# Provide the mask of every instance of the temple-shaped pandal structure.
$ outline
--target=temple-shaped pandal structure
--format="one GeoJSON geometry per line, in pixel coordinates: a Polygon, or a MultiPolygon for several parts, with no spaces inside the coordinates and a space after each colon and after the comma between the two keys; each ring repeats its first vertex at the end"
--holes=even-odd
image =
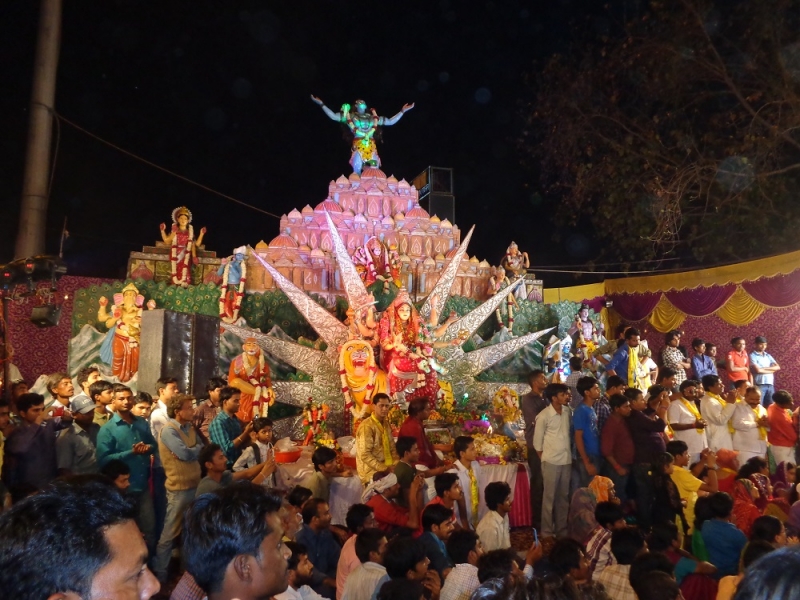
{"type": "MultiPolygon", "coordinates": [[[[268,244],[261,242],[255,246],[255,252],[274,266],[283,275],[303,291],[329,298],[344,295],[325,213],[329,213],[351,255],[371,237],[375,236],[388,247],[395,246],[401,263],[401,282],[414,298],[422,298],[431,292],[444,266],[459,248],[461,232],[456,225],[428,214],[418,203],[418,191],[403,179],[399,180],[374,167],[366,167],[360,175],[341,176],[329,184],[328,197],[314,208],[307,204],[300,212],[296,209],[281,218],[279,235],[268,244]]],[[[491,268],[488,263],[465,255],[450,294],[482,300],[486,298],[491,268]]],[[[247,292],[257,292],[277,288],[273,279],[256,258],[251,256],[248,261],[247,292]]]]}

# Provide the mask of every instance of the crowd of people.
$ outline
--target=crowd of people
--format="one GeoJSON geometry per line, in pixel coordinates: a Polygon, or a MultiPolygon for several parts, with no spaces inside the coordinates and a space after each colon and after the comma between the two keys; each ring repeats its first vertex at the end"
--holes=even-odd
{"type": "Polygon", "coordinates": [[[48,398],[15,384],[11,403],[0,402],[0,456],[2,460],[0,531],[0,596],[11,598],[121,598],[335,600],[483,600],[519,598],[599,598],[652,600],[790,597],[798,592],[800,516],[795,455],[799,418],[790,393],[773,389],[778,363],[765,352],[766,340],[756,338],[756,351],[747,357],[742,339],[733,340],[722,380],[703,340],[694,340],[695,357],[683,355],[678,331],[669,333],[660,368],[647,369],[636,329],[625,329],[608,363],[606,381],[579,372],[564,384],[550,382],[541,370],[529,374],[530,392],[520,399],[525,426],[534,532],[511,533],[509,517],[514,497],[508,482],[487,480],[470,436],[457,436],[449,460],[434,450],[423,429],[431,407],[429,398],[414,399],[396,439],[388,421],[391,397],[376,393],[371,412],[356,429],[356,473],[343,468],[335,451],[320,445],[311,456],[314,472],[288,486],[275,461],[272,421],[262,417],[243,424],[237,416],[240,392],[220,377],[209,380],[204,399],[181,393],[174,378],[161,378],[151,395],[102,380],[99,370],[87,367],[77,375],[77,391],[69,375],[58,372],[47,379],[48,398]],[[339,477],[357,477],[363,487],[362,500],[347,507],[345,523],[333,523],[331,505],[339,477]]]}

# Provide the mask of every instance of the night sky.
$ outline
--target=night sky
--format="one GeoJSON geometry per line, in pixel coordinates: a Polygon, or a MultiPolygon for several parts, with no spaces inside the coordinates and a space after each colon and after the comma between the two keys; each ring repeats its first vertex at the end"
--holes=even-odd
{"type": "MultiPolygon", "coordinates": [[[[591,256],[593,243],[590,232],[556,231],[552,222],[553,206],[539,197],[536,173],[521,166],[516,141],[522,127],[521,108],[533,96],[523,79],[553,53],[569,49],[571,23],[602,3],[560,0],[545,3],[516,1],[318,2],[122,1],[65,2],[55,110],[91,132],[172,171],[278,215],[324,200],[329,181],[349,172],[349,147],[340,127],[308,99],[312,92],[333,109],[362,97],[383,116],[393,116],[406,101],[417,104],[396,126],[384,128],[379,148],[385,173],[410,180],[429,165],[455,168],[456,221],[463,232],[478,224],[468,252],[497,265],[512,238],[530,254],[533,266],[577,264],[591,256]]],[[[48,216],[47,251],[56,254],[61,226],[66,216],[71,238],[64,254],[71,274],[122,278],[129,252],[160,239],[158,227],[178,204],[193,210],[195,230],[207,226],[206,248],[226,257],[236,245],[272,240],[278,233],[278,219],[248,209],[187,184],[124,155],[62,123],[48,216]]],[[[21,191],[33,59],[38,18],[38,1],[5,2],[0,9],[0,59],[4,76],[0,104],[0,198],[6,216],[0,220],[0,263],[12,259],[21,191]]],[[[543,275],[546,287],[579,283],[573,276],[543,275]]]]}

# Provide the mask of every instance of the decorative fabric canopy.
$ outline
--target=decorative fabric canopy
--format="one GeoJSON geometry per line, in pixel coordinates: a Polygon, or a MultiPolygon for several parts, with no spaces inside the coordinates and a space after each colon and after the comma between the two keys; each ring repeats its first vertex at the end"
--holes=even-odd
{"type": "Polygon", "coordinates": [[[744,326],[758,318],[766,308],[783,308],[800,304],[800,268],[790,274],[731,284],[674,291],[642,293],[616,294],[611,296],[616,311],[625,321],[636,322],[647,319],[656,330],[663,333],[678,328],[688,316],[701,317],[715,314],[731,325],[744,326]]]}

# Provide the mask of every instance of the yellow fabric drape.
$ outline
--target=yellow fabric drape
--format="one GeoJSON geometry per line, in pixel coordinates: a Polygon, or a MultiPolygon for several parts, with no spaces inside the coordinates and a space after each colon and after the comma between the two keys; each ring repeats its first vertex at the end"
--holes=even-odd
{"type": "Polygon", "coordinates": [[[677,329],[684,321],[687,315],[675,307],[667,298],[663,293],[661,298],[651,314],[649,315],[648,320],[658,332],[665,333],[677,329]]]}
{"type": "Polygon", "coordinates": [[[745,281],[752,281],[765,277],[790,274],[797,269],[800,262],[800,250],[772,257],[714,268],[659,275],[613,279],[606,279],[605,284],[605,294],[639,293],[691,289],[701,286],[707,287],[745,281]]]}
{"type": "Polygon", "coordinates": [[[605,282],[561,288],[545,288],[543,292],[545,304],[551,304],[563,301],[569,301],[581,303],[588,299],[605,296],[606,293],[605,282]]]}
{"type": "Polygon", "coordinates": [[[743,326],[747,325],[759,317],[765,309],[764,305],[754,299],[738,285],[736,290],[729,300],[714,313],[731,325],[739,326],[743,326]]]}

